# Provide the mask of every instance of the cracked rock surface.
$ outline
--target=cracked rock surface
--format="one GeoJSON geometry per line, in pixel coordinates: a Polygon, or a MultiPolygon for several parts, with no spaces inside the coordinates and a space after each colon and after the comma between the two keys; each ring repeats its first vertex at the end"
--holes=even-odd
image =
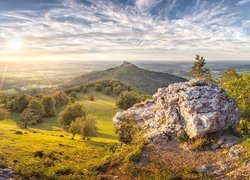
{"type": "Polygon", "coordinates": [[[153,98],[144,103],[140,104],[139,106],[130,108],[126,111],[118,112],[113,119],[113,121],[118,131],[122,122],[130,120],[133,120],[137,126],[141,128],[147,138],[153,141],[161,141],[163,138],[168,139],[169,136],[174,137],[188,136],[190,138],[201,137],[208,133],[219,132],[223,131],[230,127],[234,127],[238,122],[241,114],[239,109],[235,103],[219,86],[200,79],[196,79],[186,82],[176,83],[168,86],[168,87],[159,89],[157,93],[153,95],[153,98]]]}

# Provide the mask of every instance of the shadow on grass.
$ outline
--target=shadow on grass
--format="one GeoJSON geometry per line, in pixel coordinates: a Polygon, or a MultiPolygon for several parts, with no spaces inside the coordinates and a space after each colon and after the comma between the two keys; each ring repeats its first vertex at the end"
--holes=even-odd
{"type": "Polygon", "coordinates": [[[97,137],[108,139],[115,140],[118,138],[116,136],[108,134],[100,133],[99,134],[98,132],[97,137]]]}

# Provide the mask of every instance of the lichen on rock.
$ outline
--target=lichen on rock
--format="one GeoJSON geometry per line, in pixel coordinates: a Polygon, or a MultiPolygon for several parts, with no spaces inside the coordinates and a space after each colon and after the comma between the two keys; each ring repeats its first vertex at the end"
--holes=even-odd
{"type": "Polygon", "coordinates": [[[235,103],[224,91],[221,87],[201,79],[196,79],[191,81],[172,84],[165,88],[160,88],[153,96],[153,98],[144,103],[139,106],[130,108],[126,111],[120,112],[117,113],[113,120],[117,130],[119,131],[121,122],[127,121],[126,117],[129,116],[134,121],[136,125],[142,129],[146,138],[155,141],[161,141],[170,137],[178,137],[187,136],[190,138],[194,138],[201,137],[207,134],[215,132],[221,132],[231,127],[235,127],[239,120],[241,114],[239,109],[235,103]]]}

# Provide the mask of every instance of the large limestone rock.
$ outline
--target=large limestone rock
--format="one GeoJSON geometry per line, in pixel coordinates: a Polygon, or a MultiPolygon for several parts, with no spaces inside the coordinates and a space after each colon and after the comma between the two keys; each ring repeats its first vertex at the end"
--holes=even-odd
{"type": "Polygon", "coordinates": [[[113,121],[118,131],[122,122],[124,121],[133,120],[137,126],[143,130],[146,137],[152,140],[160,140],[163,138],[174,137],[178,137],[186,135],[190,138],[199,137],[203,136],[208,133],[223,131],[224,130],[231,126],[235,126],[238,122],[240,117],[240,111],[233,100],[229,98],[222,88],[203,80],[196,79],[188,82],[177,83],[170,85],[166,88],[159,89],[157,93],[153,95],[152,99],[136,107],[132,107],[126,111],[118,112],[113,119],[113,121]]]}

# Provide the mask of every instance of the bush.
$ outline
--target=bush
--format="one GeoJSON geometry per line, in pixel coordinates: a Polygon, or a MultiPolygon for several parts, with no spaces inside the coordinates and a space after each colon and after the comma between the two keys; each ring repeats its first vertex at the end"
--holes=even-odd
{"type": "Polygon", "coordinates": [[[130,119],[127,120],[129,121],[123,122],[121,123],[120,127],[116,132],[118,135],[118,139],[119,141],[124,143],[127,144],[131,143],[134,139],[136,136],[137,131],[138,133],[138,129],[135,125],[134,121],[130,119]]]}
{"type": "Polygon", "coordinates": [[[18,97],[15,103],[16,105],[17,110],[20,114],[24,109],[26,109],[29,103],[31,97],[26,94],[25,94],[18,96],[18,97]]]}
{"type": "Polygon", "coordinates": [[[132,162],[139,163],[142,157],[142,148],[139,146],[137,149],[129,154],[128,155],[126,158],[127,161],[132,162]]]}
{"type": "Polygon", "coordinates": [[[43,155],[45,155],[43,150],[39,150],[34,153],[34,157],[38,157],[41,158],[45,156],[43,155]]]}
{"type": "Polygon", "coordinates": [[[76,101],[76,99],[74,97],[70,97],[70,101],[73,105],[76,101]]]}
{"type": "Polygon", "coordinates": [[[53,97],[48,95],[47,96],[43,96],[41,100],[41,104],[43,105],[44,109],[44,116],[47,117],[54,117],[56,113],[55,105],[56,103],[53,97]]]}
{"type": "Polygon", "coordinates": [[[90,101],[94,101],[95,99],[96,98],[92,95],[90,95],[89,98],[90,101]]]}
{"type": "Polygon", "coordinates": [[[62,125],[66,128],[70,128],[69,127],[71,123],[72,122],[76,120],[76,118],[80,117],[84,117],[86,120],[86,111],[85,113],[84,109],[83,105],[82,105],[78,103],[74,103],[74,104],[69,105],[65,108],[66,109],[59,114],[59,119],[58,119],[61,125],[62,125]]]}
{"type": "Polygon", "coordinates": [[[120,95],[116,103],[119,108],[123,109],[127,109],[131,107],[135,104],[140,102],[141,100],[141,98],[139,94],[133,91],[125,91],[121,94],[120,95]]]}

